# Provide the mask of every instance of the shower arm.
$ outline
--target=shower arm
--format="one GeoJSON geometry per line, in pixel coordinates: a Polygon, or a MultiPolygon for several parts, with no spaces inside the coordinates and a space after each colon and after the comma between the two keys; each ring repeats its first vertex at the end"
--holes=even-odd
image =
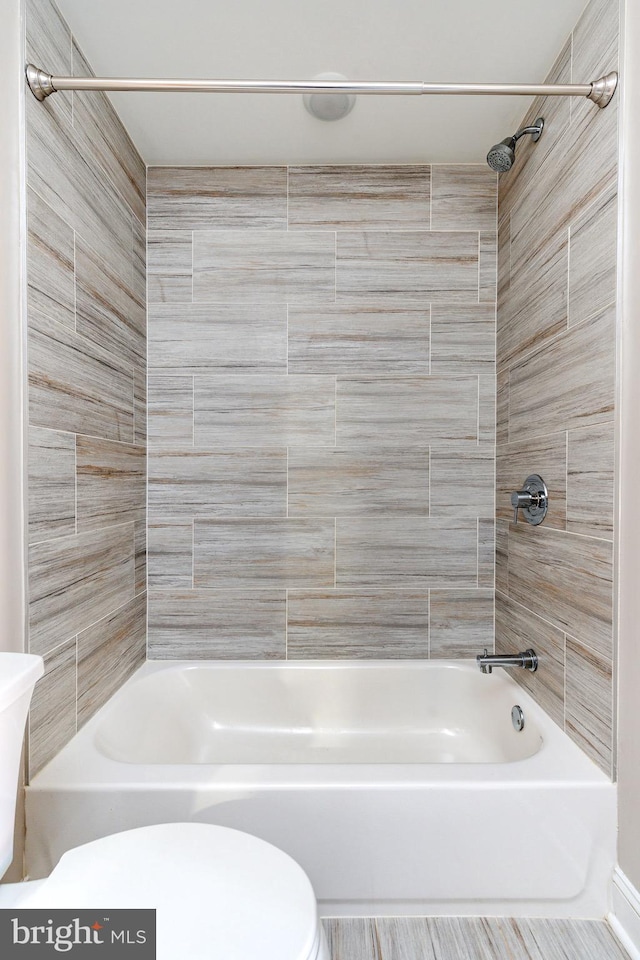
{"type": "Polygon", "coordinates": [[[55,92],[69,90],[104,91],[248,93],[291,94],[412,95],[496,95],[519,96],[571,96],[588,98],[601,108],[606,107],[615,93],[619,74],[612,72],[591,83],[581,84],[481,84],[410,82],[295,81],[119,78],[53,76],[32,64],[26,66],[26,80],[33,94],[40,102],[55,92]]]}

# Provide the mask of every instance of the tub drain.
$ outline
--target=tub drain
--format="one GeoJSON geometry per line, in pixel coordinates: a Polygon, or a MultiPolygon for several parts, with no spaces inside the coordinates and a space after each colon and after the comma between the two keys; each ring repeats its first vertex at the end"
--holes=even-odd
{"type": "Polygon", "coordinates": [[[511,717],[513,725],[515,730],[519,732],[523,730],[525,724],[525,720],[524,715],[522,708],[518,705],[513,705],[511,712],[511,717]]]}

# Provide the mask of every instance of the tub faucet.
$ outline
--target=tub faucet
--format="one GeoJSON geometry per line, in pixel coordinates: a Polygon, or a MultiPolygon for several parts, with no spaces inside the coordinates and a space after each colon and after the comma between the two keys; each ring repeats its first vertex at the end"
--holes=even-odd
{"type": "Polygon", "coordinates": [[[491,674],[494,666],[512,667],[517,666],[527,669],[532,672],[536,672],[538,665],[538,658],[534,650],[530,648],[523,652],[511,655],[489,655],[486,647],[483,654],[476,657],[477,663],[482,673],[487,674],[491,674]]]}

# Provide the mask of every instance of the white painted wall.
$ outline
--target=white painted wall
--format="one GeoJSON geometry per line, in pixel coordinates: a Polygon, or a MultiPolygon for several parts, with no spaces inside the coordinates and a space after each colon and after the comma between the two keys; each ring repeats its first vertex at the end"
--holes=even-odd
{"type": "Polygon", "coordinates": [[[621,303],[622,315],[621,370],[621,443],[619,498],[619,592],[618,721],[619,834],[619,863],[629,881],[640,891],[640,509],[637,502],[638,484],[640,480],[640,270],[640,111],[640,6],[636,0],[624,0],[625,21],[623,30],[622,91],[622,246],[621,303]]]}
{"type": "Polygon", "coordinates": [[[23,5],[21,0],[0,0],[0,200],[0,548],[0,650],[23,650],[25,634],[25,595],[23,469],[23,298],[24,265],[23,260],[24,174],[23,111],[24,101],[22,23],[23,5]]]}

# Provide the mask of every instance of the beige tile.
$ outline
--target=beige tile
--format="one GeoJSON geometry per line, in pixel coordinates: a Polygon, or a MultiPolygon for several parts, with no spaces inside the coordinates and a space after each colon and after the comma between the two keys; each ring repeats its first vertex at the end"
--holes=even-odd
{"type": "Polygon", "coordinates": [[[131,211],[109,178],[92,156],[85,155],[79,147],[77,135],[67,120],[56,113],[56,109],[40,103],[30,95],[25,101],[27,144],[27,182],[57,214],[104,258],[104,262],[113,268],[119,267],[126,271],[131,267],[132,245],[131,211]]]}
{"type": "Polygon", "coordinates": [[[497,245],[497,291],[498,317],[500,320],[500,310],[510,289],[510,276],[511,270],[510,247],[510,214],[503,215],[501,206],[499,203],[500,217],[498,224],[497,245]]]}
{"type": "Polygon", "coordinates": [[[132,365],[144,363],[146,356],[146,319],[144,305],[139,303],[131,291],[132,274],[130,265],[126,282],[121,272],[111,271],[96,252],[80,238],[76,238],[75,252],[76,280],[76,325],[77,333],[103,348],[113,356],[132,365]]]}
{"type": "Polygon", "coordinates": [[[29,718],[29,774],[31,778],[76,734],[76,641],[75,636],[44,657],[45,674],[36,685],[31,703],[29,718]]]}
{"type": "Polygon", "coordinates": [[[148,205],[149,227],[153,229],[176,229],[189,231],[240,227],[278,229],[287,230],[287,167],[153,167],[148,168],[148,205]]]}
{"type": "Polygon", "coordinates": [[[76,441],[77,510],[78,532],[98,529],[110,525],[144,520],[146,515],[146,452],[144,447],[101,440],[91,437],[77,436],[76,441]]]}
{"type": "Polygon", "coordinates": [[[288,504],[290,516],[346,516],[397,513],[419,515],[429,515],[429,458],[428,449],[366,451],[345,449],[290,447],[288,458],[288,504]]]}
{"type": "Polygon", "coordinates": [[[33,543],[75,533],[76,528],[75,475],[75,439],[73,435],[30,426],[28,433],[28,500],[29,541],[33,543]]]}
{"type": "Polygon", "coordinates": [[[498,177],[484,164],[473,165],[435,164],[432,168],[432,206],[431,229],[435,231],[460,230],[496,231],[498,177]]]}
{"type": "Polygon", "coordinates": [[[480,236],[479,259],[479,301],[495,304],[497,296],[497,233],[495,228],[490,232],[481,232],[480,236]]]}
{"type": "Polygon", "coordinates": [[[146,595],[142,594],[110,615],[79,634],[77,638],[78,650],[77,699],[78,728],[87,722],[146,659],[146,595]]]}
{"type": "Polygon", "coordinates": [[[142,222],[134,215],[132,219],[133,246],[132,253],[132,277],[131,288],[134,296],[141,304],[146,305],[147,293],[146,289],[147,281],[147,260],[146,245],[147,241],[146,228],[146,217],[142,222]]]}
{"type": "Polygon", "coordinates": [[[407,307],[381,306],[377,304],[361,305],[336,304],[316,307],[290,307],[288,322],[288,357],[290,374],[378,375],[415,374],[429,374],[429,304],[407,307]]]}
{"type": "Polygon", "coordinates": [[[147,532],[148,540],[147,545],[148,553],[147,560],[149,588],[178,589],[190,589],[193,584],[193,522],[150,519],[147,532]]]}
{"type": "Polygon", "coordinates": [[[508,587],[509,583],[508,574],[508,538],[509,526],[506,521],[496,520],[495,568],[495,586],[497,591],[508,594],[508,587]]]}
{"type": "Polygon", "coordinates": [[[334,561],[335,523],[333,519],[284,519],[203,520],[197,519],[194,523],[194,586],[202,588],[235,589],[326,587],[334,585],[334,561]]]}
{"type": "Polygon", "coordinates": [[[503,362],[514,363],[554,338],[566,328],[568,312],[568,277],[569,254],[568,230],[564,227],[543,245],[533,247],[527,233],[524,245],[511,240],[511,277],[509,290],[500,306],[502,312],[498,324],[498,357],[503,362]]]}
{"type": "Polygon", "coordinates": [[[422,589],[428,587],[475,587],[477,583],[477,520],[434,519],[415,517],[380,517],[373,518],[339,518],[337,522],[337,546],[336,569],[337,584],[340,588],[357,587],[389,587],[422,589]]]}
{"type": "Polygon", "coordinates": [[[210,590],[164,591],[151,590],[149,598],[149,657],[153,659],[230,659],[247,660],[260,659],[271,660],[286,658],[286,595],[284,590],[214,591],[210,590]]]}
{"type": "Polygon", "coordinates": [[[135,522],[134,527],[135,561],[135,590],[136,596],[147,590],[147,525],[146,520],[135,522]]]}
{"type": "Polygon", "coordinates": [[[617,190],[613,188],[604,193],[571,224],[570,234],[569,289],[569,324],[578,323],[603,309],[616,300],[617,273],[617,190]]]}
{"type": "Polygon", "coordinates": [[[84,533],[34,545],[29,548],[29,632],[31,653],[45,653],[133,598],[135,589],[134,548],[134,532],[132,523],[95,532],[84,533]]]}
{"type": "Polygon", "coordinates": [[[434,305],[431,314],[431,373],[435,375],[495,375],[496,322],[495,315],[495,303],[492,304],[460,305],[434,305]]]}
{"type": "Polygon", "coordinates": [[[427,918],[419,917],[380,917],[375,920],[378,941],[382,954],[383,960],[439,960],[439,956],[435,953],[429,929],[427,918]]]}
{"type": "Polygon", "coordinates": [[[229,451],[202,452],[174,447],[170,450],[153,452],[149,456],[149,473],[148,500],[150,518],[154,519],[232,516],[287,516],[287,455],[285,449],[241,449],[229,451]]]}
{"type": "Polygon", "coordinates": [[[594,427],[569,431],[568,437],[567,492],[567,529],[574,533],[613,539],[614,521],[615,423],[609,422],[594,427]]]}
{"type": "Polygon", "coordinates": [[[500,444],[508,442],[509,436],[509,393],[510,381],[509,368],[505,366],[499,367],[496,382],[496,442],[500,444]]]}
{"type": "MultiPolygon", "coordinates": [[[[88,92],[74,91],[73,96],[73,124],[80,151],[101,167],[123,200],[139,220],[144,221],[146,214],[146,166],[106,94],[93,91],[88,92]]],[[[72,47],[73,76],[94,76],[93,72],[74,39],[72,47]]]]}
{"type": "Polygon", "coordinates": [[[582,640],[602,655],[610,658],[612,653],[613,551],[611,542],[579,536],[547,528],[543,524],[536,527],[520,523],[509,528],[509,590],[511,598],[525,606],[531,605],[531,583],[535,584],[536,605],[543,611],[546,619],[559,629],[579,635],[582,640]]]}
{"type": "Polygon", "coordinates": [[[159,304],[149,307],[149,322],[148,366],[153,371],[174,370],[182,374],[255,373],[287,372],[287,306],[182,304],[159,304]]]}
{"type": "Polygon", "coordinates": [[[170,445],[184,446],[193,444],[193,423],[194,417],[193,376],[174,376],[151,374],[148,377],[148,440],[150,449],[160,447],[165,448],[170,445]]]}
{"type": "MultiPolygon", "coordinates": [[[[553,626],[530,609],[512,600],[502,592],[496,592],[495,648],[497,653],[510,655],[533,647],[539,659],[539,667],[535,673],[522,670],[512,671],[513,676],[560,726],[564,727],[565,644],[563,632],[553,626]]],[[[529,600],[529,606],[533,606],[541,616],[546,616],[546,609],[542,603],[538,604],[533,595],[529,600]]]]}
{"type": "Polygon", "coordinates": [[[341,229],[363,226],[367,229],[429,229],[430,213],[430,166],[362,166],[315,166],[289,168],[288,221],[290,227],[341,229]]]}
{"type": "Polygon", "coordinates": [[[496,440],[497,381],[495,376],[482,375],[478,377],[479,404],[478,415],[478,441],[488,443],[495,444],[496,440]]]}
{"type": "Polygon", "coordinates": [[[333,445],[335,441],[335,382],[332,376],[238,376],[196,377],[195,382],[195,443],[197,447],[273,446],[294,444],[333,445]]]}
{"type": "Polygon", "coordinates": [[[133,438],[133,378],[131,369],[115,361],[105,351],[61,325],[41,317],[31,317],[29,328],[29,419],[33,425],[61,431],[99,436],[109,439],[131,442],[133,438]]]}
{"type": "Polygon", "coordinates": [[[479,518],[477,522],[478,536],[478,587],[495,588],[496,544],[496,519],[479,518]]]}
{"type": "Polygon", "coordinates": [[[28,213],[27,284],[28,310],[30,314],[38,312],[51,319],[63,324],[71,330],[75,330],[74,249],[74,231],[30,188],[27,195],[28,213]]]}
{"type": "Polygon", "coordinates": [[[390,378],[388,379],[356,378],[338,380],[336,419],[337,441],[339,445],[374,445],[402,446],[462,440],[477,440],[478,384],[476,377],[436,377],[390,378]]]}
{"type": "Polygon", "coordinates": [[[193,272],[193,254],[192,233],[173,229],[165,230],[149,229],[147,235],[148,298],[150,303],[188,303],[192,302],[193,272]]]}
{"type": "Polygon", "coordinates": [[[495,484],[495,451],[493,445],[484,445],[459,452],[452,448],[435,448],[431,451],[430,466],[430,516],[435,517],[477,517],[494,518],[495,484]]]}
{"type": "Polygon", "coordinates": [[[336,298],[337,302],[376,298],[383,300],[429,300],[433,302],[478,303],[478,268],[479,245],[478,232],[380,231],[343,231],[337,235],[337,277],[336,298]]]}
{"type": "MultiPolygon", "coordinates": [[[[562,432],[500,445],[497,450],[496,465],[496,517],[512,523],[514,515],[510,497],[513,492],[522,489],[527,477],[532,474],[539,474],[546,483],[549,493],[549,509],[544,521],[545,527],[564,530],[566,525],[567,502],[567,459],[566,450],[567,444],[566,433],[562,432]]],[[[517,522],[524,522],[521,511],[517,522]]]]}
{"type": "Polygon", "coordinates": [[[503,956],[517,960],[593,960],[628,960],[628,956],[618,943],[607,923],[603,921],[571,919],[514,919],[500,918],[497,922],[501,929],[505,944],[503,956]]]}
{"type": "Polygon", "coordinates": [[[194,233],[193,298],[194,302],[219,302],[277,304],[287,303],[303,304],[335,302],[335,235],[329,232],[294,231],[288,232],[256,230],[247,231],[236,230],[198,231],[194,233]]]}
{"type": "Polygon", "coordinates": [[[551,343],[534,352],[510,370],[509,417],[509,435],[511,440],[518,440],[522,432],[541,431],[534,424],[544,424],[544,433],[593,425],[611,420],[614,407],[615,361],[615,309],[609,308],[602,313],[572,328],[551,343]]]}
{"type": "Polygon", "coordinates": [[[429,649],[429,604],[427,590],[420,593],[405,590],[383,591],[349,591],[341,590],[309,591],[291,590],[288,594],[287,652],[288,659],[383,659],[427,658],[429,649]]]}
{"type": "MultiPolygon", "coordinates": [[[[475,917],[430,917],[427,921],[429,934],[437,960],[463,960],[507,960],[499,925],[497,920],[475,917]]],[[[524,960],[524,958],[511,955],[508,960],[524,960]]]]}
{"type": "Polygon", "coordinates": [[[473,657],[482,652],[483,648],[493,647],[494,633],[494,590],[436,590],[430,590],[430,658],[464,658],[473,657]]]}
{"type": "Polygon", "coordinates": [[[331,960],[383,960],[379,947],[375,930],[375,920],[369,919],[350,918],[337,920],[325,919],[323,924],[327,937],[331,960]]]}
{"type": "Polygon", "coordinates": [[[147,440],[147,418],[148,414],[147,405],[147,373],[146,366],[138,365],[133,369],[134,425],[134,443],[146,446],[147,440]]]}
{"type": "Polygon", "coordinates": [[[601,768],[608,776],[612,776],[613,742],[613,684],[611,659],[593,650],[591,644],[587,647],[568,635],[566,641],[566,732],[601,768]]]}

